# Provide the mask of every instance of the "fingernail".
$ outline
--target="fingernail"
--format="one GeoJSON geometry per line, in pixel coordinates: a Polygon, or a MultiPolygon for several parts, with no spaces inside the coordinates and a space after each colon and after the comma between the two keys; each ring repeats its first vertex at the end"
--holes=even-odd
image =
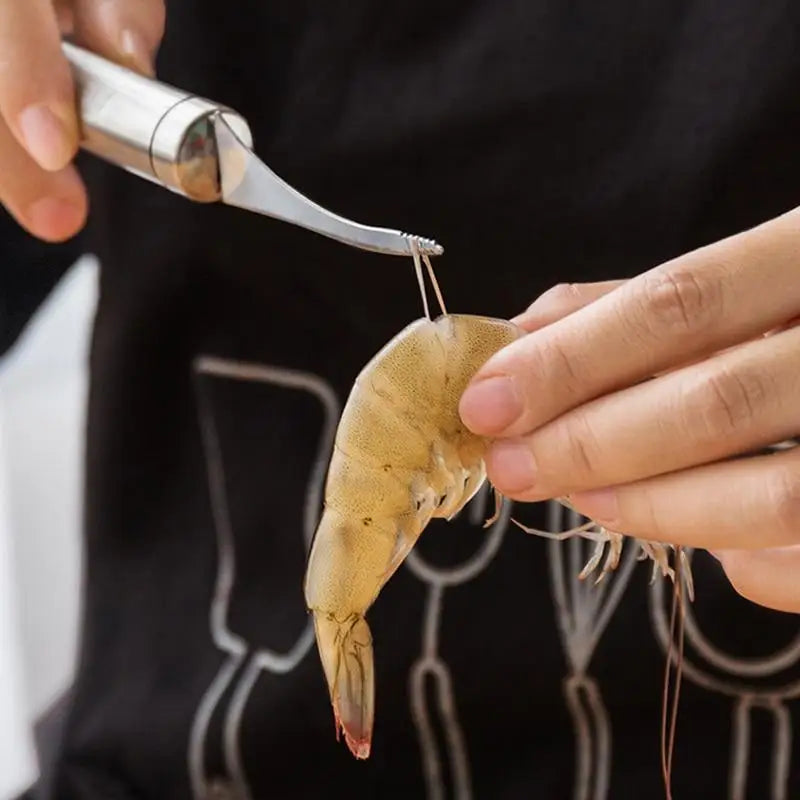
{"type": "Polygon", "coordinates": [[[489,434],[501,431],[515,421],[522,414],[523,404],[513,378],[506,376],[483,379],[469,386],[462,396],[459,406],[460,415],[463,421],[474,433],[489,434]]]}
{"type": "Polygon", "coordinates": [[[551,287],[536,298],[523,312],[512,318],[511,322],[517,324],[548,310],[548,308],[555,305],[559,305],[559,300],[562,296],[553,291],[558,287],[551,287]]]}
{"type": "Polygon", "coordinates": [[[56,171],[65,167],[74,156],[75,146],[65,119],[45,104],[37,104],[25,108],[18,117],[18,126],[25,146],[29,153],[40,166],[49,171],[56,171]]]}
{"type": "Polygon", "coordinates": [[[27,209],[27,220],[36,232],[46,238],[59,240],[75,234],[83,221],[84,210],[79,206],[65,199],[50,196],[41,198],[33,203],[27,209]]]}
{"type": "Polygon", "coordinates": [[[138,32],[129,28],[123,30],[120,36],[119,43],[121,53],[132,68],[148,76],[153,77],[154,73],[151,54],[143,36],[138,32]]]}
{"type": "Polygon", "coordinates": [[[523,442],[510,440],[495,442],[487,455],[487,465],[492,477],[492,483],[505,492],[514,493],[529,489],[534,485],[536,474],[536,463],[529,446],[523,442]]]}
{"type": "Polygon", "coordinates": [[[569,499],[571,504],[583,515],[599,523],[612,523],[616,521],[618,516],[618,506],[617,493],[612,489],[607,488],[570,494],[569,499]]]}
{"type": "Polygon", "coordinates": [[[546,293],[545,293],[531,303],[525,310],[510,319],[513,324],[518,324],[525,321],[535,313],[541,309],[543,304],[542,298],[546,298],[546,293]]]}
{"type": "Polygon", "coordinates": [[[54,9],[60,33],[65,36],[73,35],[74,31],[74,9],[61,3],[56,3],[54,9]]]}
{"type": "Polygon", "coordinates": [[[530,306],[522,312],[511,318],[509,321],[513,324],[518,326],[524,324],[531,314],[531,310],[533,306],[530,306]]]}

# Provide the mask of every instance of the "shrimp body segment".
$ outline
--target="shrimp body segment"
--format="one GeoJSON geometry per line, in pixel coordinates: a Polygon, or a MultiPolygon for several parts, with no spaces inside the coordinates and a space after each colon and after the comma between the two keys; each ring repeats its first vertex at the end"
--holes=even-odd
{"type": "Polygon", "coordinates": [[[490,356],[523,335],[523,331],[508,321],[482,316],[446,314],[434,320],[424,318],[414,321],[387,343],[362,369],[351,391],[339,422],[326,482],[323,512],[311,547],[305,579],[305,602],[313,615],[317,643],[332,702],[337,733],[342,729],[348,747],[357,758],[368,758],[371,745],[375,696],[372,639],[365,615],[383,587],[406,558],[432,517],[451,519],[475,494],[486,479],[484,456],[488,441],[471,433],[462,423],[458,411],[459,400],[471,378],[490,356]]]}

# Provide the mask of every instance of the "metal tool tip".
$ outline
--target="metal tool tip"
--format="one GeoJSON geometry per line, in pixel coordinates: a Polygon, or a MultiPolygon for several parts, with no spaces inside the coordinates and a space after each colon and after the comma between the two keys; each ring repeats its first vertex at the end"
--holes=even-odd
{"type": "Polygon", "coordinates": [[[444,254],[444,248],[434,240],[428,238],[406,233],[402,235],[416,245],[421,255],[431,255],[438,256],[444,254]]]}

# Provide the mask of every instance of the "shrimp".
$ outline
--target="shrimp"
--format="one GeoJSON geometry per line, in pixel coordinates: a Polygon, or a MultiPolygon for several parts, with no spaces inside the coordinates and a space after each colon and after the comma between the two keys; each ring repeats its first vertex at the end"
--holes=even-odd
{"type": "MultiPolygon", "coordinates": [[[[337,740],[341,731],[352,754],[359,759],[369,758],[374,720],[375,690],[372,638],[365,614],[433,518],[451,519],[470,501],[486,480],[484,457],[490,441],[471,432],[462,424],[458,410],[459,400],[473,376],[492,355],[526,333],[511,322],[494,317],[447,313],[429,260],[423,257],[443,314],[432,320],[428,307],[419,257],[415,252],[415,267],[422,295],[425,317],[415,320],[383,346],[357,376],[340,418],[326,480],[323,511],[308,556],[304,588],[306,606],[313,616],[316,641],[333,709],[337,740]]],[[[533,530],[516,523],[529,533],[566,538],[570,535],[583,535],[598,542],[598,548],[584,571],[587,575],[599,565],[606,542],[611,547],[601,575],[618,565],[623,535],[593,529],[591,524],[558,535],[533,530]]],[[[652,543],[649,555],[667,571],[666,556],[652,543]]],[[[495,512],[485,527],[498,518],[503,497],[495,490],[495,512]]]]}
{"type": "Polygon", "coordinates": [[[432,320],[425,301],[425,315],[397,334],[368,362],[357,377],[341,415],[325,486],[323,511],[309,554],[305,583],[306,606],[313,614],[316,639],[334,710],[337,738],[341,729],[352,754],[361,759],[369,757],[374,713],[374,674],[371,635],[364,615],[413,547],[432,518],[452,519],[469,501],[485,482],[484,455],[488,441],[466,429],[457,411],[460,397],[475,373],[492,354],[523,335],[523,331],[509,321],[483,316],[447,314],[436,286],[444,314],[432,320]]]}

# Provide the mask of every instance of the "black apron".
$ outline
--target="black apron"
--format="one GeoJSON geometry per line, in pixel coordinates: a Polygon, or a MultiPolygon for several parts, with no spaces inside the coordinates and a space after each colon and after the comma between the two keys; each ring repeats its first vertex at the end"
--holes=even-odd
{"type": "MultiPolygon", "coordinates": [[[[85,607],[77,678],[46,780],[30,795],[50,800],[355,797],[592,800],[662,797],[659,734],[668,589],[627,543],[622,565],[599,589],[574,577],[591,554],[588,543],[550,544],[502,521],[484,531],[483,495],[453,523],[433,523],[367,616],[374,636],[377,692],[373,753],[358,763],[335,738],[332,712],[301,592],[309,532],[314,529],[331,432],[357,372],[380,347],[422,311],[410,261],[361,252],[294,227],[234,209],[197,205],[87,158],[93,212],[85,246],[101,258],[102,283],[92,349],[87,458],[85,607]],[[230,363],[245,364],[248,380],[223,375],[230,363]]],[[[161,79],[234,106],[251,122],[257,152],[278,174],[324,206],[354,219],[434,236],[447,250],[435,264],[449,310],[509,317],[554,283],[626,277],[787,210],[800,201],[800,5],[783,0],[674,0],[610,3],[537,0],[254,2],[169,3],[167,32],[158,63],[161,79]]],[[[737,597],[710,556],[693,555],[697,595],[680,711],[673,787],[680,800],[800,798],[800,651],[772,659],[800,634],[799,618],[767,611],[737,597]]],[[[566,528],[572,522],[548,504],[516,505],[513,515],[532,525],[566,528]]]]}

